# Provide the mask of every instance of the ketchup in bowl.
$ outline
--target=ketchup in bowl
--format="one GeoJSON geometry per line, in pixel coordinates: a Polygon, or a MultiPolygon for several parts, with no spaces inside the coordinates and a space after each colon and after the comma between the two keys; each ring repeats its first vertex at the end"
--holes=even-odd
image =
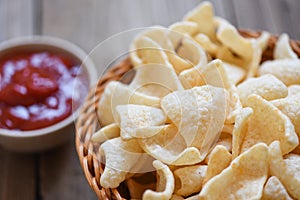
{"type": "Polygon", "coordinates": [[[87,74],[81,67],[79,60],[75,59],[68,55],[46,51],[38,51],[40,52],[11,53],[0,58],[0,128],[18,130],[33,130],[49,126],[61,121],[71,115],[73,109],[79,106],[88,91],[88,85],[87,74]],[[73,90],[77,93],[73,96],[73,90]]]}

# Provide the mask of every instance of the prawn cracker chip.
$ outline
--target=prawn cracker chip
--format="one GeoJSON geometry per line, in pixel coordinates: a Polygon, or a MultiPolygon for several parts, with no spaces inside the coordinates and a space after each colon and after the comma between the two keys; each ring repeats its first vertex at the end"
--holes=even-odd
{"type": "Polygon", "coordinates": [[[111,139],[103,143],[100,147],[99,151],[101,156],[105,156],[106,161],[104,170],[101,176],[100,181],[101,186],[105,188],[117,188],[121,182],[122,182],[126,179],[126,175],[131,172],[135,165],[139,162],[143,152],[143,149],[141,148],[136,140],[123,141],[120,137],[111,139]]]}
{"type": "Polygon", "coordinates": [[[119,126],[115,123],[113,123],[111,124],[106,126],[102,128],[93,134],[93,135],[91,139],[94,142],[100,143],[100,144],[110,139],[115,138],[120,136],[120,130],[119,126]]]}
{"type": "Polygon", "coordinates": [[[152,96],[162,97],[171,92],[179,90],[183,90],[183,88],[174,70],[164,65],[156,64],[145,64],[147,65],[138,66],[140,67],[136,68],[136,73],[134,78],[130,84],[131,88],[147,95],[152,96]]]}
{"type": "Polygon", "coordinates": [[[289,195],[284,187],[278,178],[274,176],[273,176],[271,177],[270,177],[265,185],[263,192],[262,200],[292,200],[292,199],[289,195]]]}
{"type": "Polygon", "coordinates": [[[172,165],[188,165],[195,164],[201,162],[204,158],[199,152],[198,148],[192,147],[187,147],[186,143],[182,135],[178,131],[177,127],[171,124],[172,125],[166,125],[159,127],[153,127],[143,128],[146,130],[142,132],[149,134],[147,135],[152,135],[152,137],[143,138],[139,138],[138,141],[143,150],[155,158],[165,163],[172,165]]]}
{"type": "Polygon", "coordinates": [[[205,55],[201,50],[199,45],[192,39],[191,35],[192,35],[197,31],[198,27],[197,23],[191,22],[179,22],[174,24],[169,27],[170,31],[169,30],[168,35],[173,44],[175,50],[171,51],[165,51],[168,57],[169,61],[173,66],[173,67],[177,74],[179,74],[183,71],[193,67],[193,66],[197,64],[202,63],[201,60],[205,61],[205,55]],[[198,53],[200,52],[201,54],[198,53]]]}
{"type": "Polygon", "coordinates": [[[161,126],[152,126],[148,127],[136,128],[136,130],[135,137],[138,138],[149,138],[154,136],[162,132],[162,131],[166,131],[163,129],[166,129],[167,125],[163,125],[161,126]]]}
{"type": "Polygon", "coordinates": [[[252,38],[245,38],[239,34],[238,30],[232,25],[226,21],[217,19],[219,26],[217,32],[217,37],[221,42],[224,46],[220,48],[216,55],[216,57],[224,60],[228,62],[239,66],[247,70],[247,78],[255,76],[261,60],[263,50],[266,48],[268,39],[269,39],[269,34],[265,32],[262,33],[260,37],[256,39],[252,38]]]}
{"type": "Polygon", "coordinates": [[[177,42],[176,48],[176,52],[174,51],[166,51],[167,55],[169,59],[170,63],[172,63],[173,67],[177,74],[179,74],[183,71],[187,70],[195,66],[196,65],[201,65],[207,62],[207,59],[206,54],[204,51],[192,38],[182,34],[174,32],[170,32],[170,37],[173,38],[174,42],[173,43],[177,42]]]}
{"type": "Polygon", "coordinates": [[[249,118],[253,115],[253,109],[252,109],[248,107],[241,109],[241,110],[237,115],[235,121],[234,128],[232,134],[232,154],[233,158],[236,158],[240,153],[242,144],[247,133],[248,129],[249,118]]]}
{"type": "Polygon", "coordinates": [[[200,44],[201,47],[212,56],[215,57],[216,54],[218,50],[218,45],[212,42],[208,36],[204,34],[200,33],[201,34],[197,34],[194,38],[195,41],[199,44],[200,44]]]}
{"type": "Polygon", "coordinates": [[[183,196],[188,196],[194,193],[199,193],[202,187],[204,178],[207,170],[207,166],[205,165],[195,165],[193,166],[188,166],[177,169],[174,171],[175,181],[175,194],[183,196]]]}
{"type": "Polygon", "coordinates": [[[250,78],[245,81],[237,86],[237,91],[241,101],[244,106],[249,95],[254,94],[256,94],[262,97],[267,100],[272,100],[286,97],[288,93],[288,90],[286,86],[278,79],[274,76],[269,74],[260,77],[254,78],[250,78]]]}
{"type": "Polygon", "coordinates": [[[258,45],[257,41],[253,41],[255,42],[252,42],[253,54],[251,59],[248,65],[247,75],[246,77],[247,79],[253,77],[257,75],[257,69],[259,68],[262,56],[263,51],[259,44],[258,45]]]}
{"type": "Polygon", "coordinates": [[[156,42],[163,50],[172,51],[174,51],[174,47],[171,40],[170,41],[169,34],[169,30],[166,28],[162,26],[156,26],[158,25],[151,27],[150,30],[147,30],[141,33],[140,35],[141,37],[144,36],[149,38],[156,42]]]}
{"type": "Polygon", "coordinates": [[[227,90],[229,95],[228,95],[227,99],[228,105],[227,117],[226,119],[225,126],[228,125],[230,126],[231,125],[234,123],[237,113],[242,109],[242,105],[239,97],[236,90],[237,90],[235,86],[234,85],[230,85],[232,86],[227,90]]]}
{"type": "Polygon", "coordinates": [[[300,199],[300,164],[299,166],[300,160],[300,156],[295,154],[292,154],[288,155],[283,159],[279,141],[275,141],[269,145],[269,158],[270,174],[277,177],[287,190],[290,195],[294,198],[296,199],[300,199]]]}
{"type": "Polygon", "coordinates": [[[272,101],[273,106],[274,105],[282,111],[285,115],[289,117],[289,118],[292,122],[295,128],[295,130],[298,135],[299,138],[300,134],[300,93],[295,95],[294,95],[281,99],[279,99],[272,101]]]}
{"type": "Polygon", "coordinates": [[[201,77],[199,77],[199,71],[202,67],[206,65],[208,61],[206,53],[196,42],[192,42],[191,40],[183,40],[183,44],[181,48],[179,49],[178,50],[178,55],[188,60],[192,63],[194,67],[184,70],[179,73],[179,79],[184,87],[186,89],[194,87],[200,85],[198,84],[199,78],[201,81],[201,77]]]}
{"type": "Polygon", "coordinates": [[[260,199],[262,195],[264,184],[267,179],[268,175],[268,148],[266,144],[260,143],[253,146],[247,151],[241,154],[240,156],[233,160],[229,167],[225,169],[219,174],[208,181],[203,187],[199,195],[199,200],[208,199],[212,200],[227,199],[260,199]]]}
{"type": "Polygon", "coordinates": [[[195,87],[191,89],[182,91],[176,91],[165,96],[161,101],[161,106],[169,119],[177,126],[185,141],[188,147],[193,146],[198,148],[203,156],[205,157],[212,145],[214,143],[222,129],[226,116],[227,103],[225,90],[221,88],[210,86],[204,86],[200,87],[195,87]]]}
{"type": "Polygon", "coordinates": [[[232,160],[232,156],[227,150],[224,146],[218,145],[217,144],[210,154],[208,164],[207,171],[204,178],[203,183],[204,184],[213,177],[217,175],[223,171],[223,170],[229,166],[232,160]]]}
{"type": "Polygon", "coordinates": [[[207,64],[207,65],[200,68],[201,76],[203,76],[203,82],[199,85],[209,85],[222,88],[229,89],[231,86],[231,82],[230,82],[226,71],[222,61],[218,59],[216,59],[207,64]]]}
{"type": "Polygon", "coordinates": [[[240,67],[244,69],[247,69],[249,64],[249,61],[246,61],[241,57],[232,52],[228,47],[224,46],[220,46],[216,54],[216,58],[217,58],[223,61],[240,67]]]}
{"type": "Polygon", "coordinates": [[[279,38],[277,42],[276,43],[274,51],[274,58],[277,59],[297,59],[298,57],[297,55],[292,49],[289,42],[289,36],[286,34],[282,34],[279,38]]]}
{"type": "Polygon", "coordinates": [[[167,66],[172,67],[170,63],[169,64],[167,56],[166,54],[160,45],[155,41],[149,37],[145,36],[140,36],[142,37],[137,37],[134,42],[134,46],[131,47],[130,52],[131,60],[135,63],[136,63],[135,67],[137,67],[142,64],[149,64],[154,63],[159,64],[163,64],[167,66]]]}
{"type": "Polygon", "coordinates": [[[267,61],[262,64],[257,73],[261,76],[267,74],[271,74],[275,76],[280,80],[286,85],[288,86],[294,84],[300,84],[300,60],[298,59],[279,59],[281,60],[277,60],[267,61]]]}
{"type": "Polygon", "coordinates": [[[183,21],[181,22],[177,22],[173,24],[170,27],[169,25],[169,30],[172,31],[174,31],[184,35],[192,36],[197,33],[198,29],[199,28],[197,23],[189,21],[183,21]]]}
{"type": "Polygon", "coordinates": [[[229,23],[220,23],[220,24],[217,30],[217,37],[221,43],[227,47],[236,54],[245,59],[246,60],[251,60],[254,52],[253,45],[253,41],[254,40],[245,38],[240,35],[235,27],[229,23]]]}
{"type": "Polygon", "coordinates": [[[258,44],[262,51],[263,51],[267,48],[269,40],[271,36],[272,35],[268,32],[264,31],[263,30],[258,38],[256,38],[257,45],[258,44]]]}
{"type": "Polygon", "coordinates": [[[214,16],[214,10],[212,4],[209,2],[206,1],[202,3],[197,7],[193,10],[189,12],[185,15],[183,20],[186,21],[190,21],[194,22],[198,24],[198,31],[199,33],[203,33],[208,36],[212,41],[216,41],[215,31],[214,16]]]}
{"type": "Polygon", "coordinates": [[[291,95],[299,94],[300,92],[300,85],[290,85],[288,88],[288,96],[293,96],[291,95]]]}
{"type": "Polygon", "coordinates": [[[174,71],[175,69],[176,74],[180,74],[183,71],[189,69],[193,67],[193,64],[189,61],[180,57],[180,56],[173,52],[166,52],[167,55],[170,63],[172,64],[174,71]]]}
{"type": "Polygon", "coordinates": [[[231,83],[229,80],[222,61],[218,59],[216,59],[205,65],[199,68],[193,68],[186,71],[185,71],[179,75],[179,78],[181,82],[185,88],[190,88],[195,86],[210,85],[217,87],[220,87],[228,89],[231,85],[231,83]],[[184,75],[189,75],[187,76],[184,75]]]}
{"type": "Polygon", "coordinates": [[[135,137],[136,137],[136,129],[139,128],[160,125],[164,124],[166,120],[166,117],[162,110],[157,108],[141,105],[128,104],[126,105],[120,105],[116,107],[116,112],[117,110],[120,125],[121,133],[121,138],[126,140],[127,139],[131,139],[135,137]]]}
{"type": "Polygon", "coordinates": [[[129,87],[129,86],[116,81],[111,81],[106,86],[98,105],[97,106],[97,114],[99,118],[101,125],[104,126],[108,125],[115,122],[115,118],[116,112],[115,108],[119,105],[129,104],[129,103],[149,106],[153,106],[158,107],[160,104],[160,99],[157,97],[149,96],[135,91],[129,87]]]}
{"type": "Polygon", "coordinates": [[[242,68],[235,65],[229,63],[223,62],[223,65],[226,72],[229,80],[230,80],[232,84],[236,85],[242,80],[243,80],[246,74],[245,70],[242,68]]]}
{"type": "Polygon", "coordinates": [[[212,61],[207,65],[203,67],[199,70],[201,74],[199,75],[201,76],[203,80],[198,82],[202,84],[207,84],[212,86],[219,87],[226,89],[227,93],[226,97],[228,105],[227,106],[227,114],[225,124],[233,124],[236,113],[242,108],[242,104],[241,103],[234,84],[230,81],[228,74],[225,69],[225,67],[222,61],[218,59],[216,59],[212,61]]]}
{"type": "Polygon", "coordinates": [[[150,190],[146,190],[143,195],[142,199],[145,200],[150,200],[163,199],[170,199],[174,191],[175,184],[174,177],[171,171],[168,166],[164,164],[157,160],[155,160],[154,162],[153,160],[153,165],[157,172],[158,177],[158,181],[156,191],[150,190]]]}
{"type": "Polygon", "coordinates": [[[222,133],[230,134],[231,136],[234,126],[234,124],[224,124],[222,131],[222,133]]]}
{"type": "Polygon", "coordinates": [[[203,48],[193,40],[185,37],[185,38],[182,39],[181,44],[177,49],[176,51],[178,55],[184,59],[188,60],[190,62],[195,66],[202,66],[202,65],[207,63],[207,58],[206,53],[203,48]]]}
{"type": "MultiPolygon", "coordinates": [[[[217,141],[215,146],[219,146],[218,145],[223,147],[229,152],[233,151],[232,150],[232,137],[231,133],[222,132],[225,130],[223,128],[223,131],[222,131],[218,140],[219,141],[217,141]]],[[[208,163],[212,152],[210,152],[206,157],[204,161],[207,165],[208,163]]]]}
{"type": "Polygon", "coordinates": [[[253,114],[250,118],[248,122],[248,129],[245,135],[241,148],[241,153],[253,145],[260,142],[264,142],[268,145],[272,143],[273,141],[278,140],[281,142],[282,153],[285,154],[291,152],[298,144],[298,138],[295,132],[294,127],[289,118],[285,115],[277,108],[269,102],[265,100],[261,97],[254,94],[249,96],[246,105],[253,109],[253,114]]]}

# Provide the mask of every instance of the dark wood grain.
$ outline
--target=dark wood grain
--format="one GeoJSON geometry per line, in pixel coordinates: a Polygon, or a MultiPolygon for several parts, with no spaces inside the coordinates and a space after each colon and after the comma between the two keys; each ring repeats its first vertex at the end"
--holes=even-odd
{"type": "MultiPolygon", "coordinates": [[[[36,156],[33,154],[29,154],[29,155],[13,153],[6,150],[0,148],[0,199],[7,200],[11,199],[14,200],[31,200],[36,198],[37,181],[36,176],[36,156]]],[[[0,41],[10,38],[20,36],[28,35],[32,35],[34,27],[33,20],[33,15],[34,11],[33,6],[33,0],[16,0],[12,1],[8,0],[0,0],[0,41]]]]}
{"type": "MultiPolygon", "coordinates": [[[[185,13],[199,4],[203,0],[150,0],[34,0],[0,0],[0,41],[13,37],[23,35],[41,34],[61,37],[77,44],[89,53],[95,46],[111,36],[126,30],[155,25],[167,26],[181,19],[185,13]]],[[[58,199],[96,199],[95,195],[86,182],[75,151],[74,142],[74,135],[70,135],[70,142],[60,147],[44,153],[24,155],[9,152],[0,148],[0,199],[25,199],[47,200],[58,199]]],[[[225,18],[235,25],[241,28],[262,29],[275,33],[288,32],[292,38],[300,39],[300,27],[299,23],[300,15],[300,0],[212,0],[216,14],[225,18]]],[[[100,63],[105,59],[105,54],[96,51],[91,54],[101,72],[106,67],[100,63]]],[[[120,48],[127,48],[128,44],[124,42],[106,49],[108,53],[116,51],[120,48]]]]}
{"type": "Polygon", "coordinates": [[[88,200],[96,199],[96,197],[92,190],[88,185],[85,179],[84,175],[77,157],[74,143],[74,137],[72,136],[67,144],[48,152],[41,154],[39,160],[39,175],[40,191],[40,195],[43,200],[61,200],[84,199],[90,199],[88,200]]]}
{"type": "Polygon", "coordinates": [[[14,153],[4,150],[0,148],[0,199],[7,200],[11,199],[12,200],[30,200],[35,199],[36,195],[37,182],[36,175],[35,155],[26,155],[14,153]]]}

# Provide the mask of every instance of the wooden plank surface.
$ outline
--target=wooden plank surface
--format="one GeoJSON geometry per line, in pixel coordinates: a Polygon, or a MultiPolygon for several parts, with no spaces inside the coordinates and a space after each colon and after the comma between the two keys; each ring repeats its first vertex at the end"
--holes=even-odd
{"type": "MultiPolygon", "coordinates": [[[[10,199],[15,200],[31,200],[36,198],[37,181],[36,178],[36,157],[34,154],[24,155],[10,152],[1,148],[0,149],[0,199],[6,200],[10,199]]],[[[34,31],[33,17],[34,11],[33,0],[16,0],[12,1],[8,0],[0,0],[0,41],[10,38],[20,36],[28,35],[32,35],[34,31]]]]}
{"type": "Polygon", "coordinates": [[[80,0],[55,0],[51,1],[43,1],[43,24],[42,33],[57,36],[68,39],[76,43],[82,47],[87,51],[89,51],[98,43],[115,34],[129,29],[154,25],[162,25],[166,26],[178,20],[180,20],[184,13],[198,4],[202,0],[188,0],[190,1],[172,0],[154,0],[150,1],[146,0],[121,0],[123,1],[115,0],[88,0],[84,1],[80,0]],[[59,9],[66,12],[55,12],[59,9]]]}
{"type": "MultiPolygon", "coordinates": [[[[117,0],[89,0],[85,1],[79,0],[55,0],[53,1],[43,1],[42,33],[48,35],[52,35],[67,39],[77,44],[88,52],[101,43],[101,45],[90,54],[99,68],[99,73],[103,72],[108,63],[110,63],[109,57],[114,54],[118,56],[124,51],[127,51],[129,43],[132,38],[128,40],[129,37],[119,38],[118,42],[111,44],[108,42],[109,38],[124,31],[156,25],[167,26],[177,21],[181,20],[184,15],[190,10],[197,6],[203,0],[191,0],[187,1],[177,0],[150,0],[125,0],[121,1],[117,0]],[[55,12],[58,10],[68,10],[68,12],[55,12]],[[102,41],[109,43],[109,45],[103,45],[102,41]]],[[[222,16],[236,24],[232,1],[213,0],[212,2],[215,6],[216,14],[222,16]]]]}
{"type": "MultiPolygon", "coordinates": [[[[203,0],[151,0],[50,0],[0,0],[0,40],[20,35],[41,34],[61,37],[77,44],[89,53],[95,46],[114,34],[131,29],[156,25],[167,26],[181,19],[186,12],[199,4],[203,0]]],[[[0,148],[0,199],[38,199],[67,199],[97,199],[94,193],[89,187],[81,169],[75,150],[73,137],[68,144],[47,152],[38,154],[21,155],[9,152],[0,148]]],[[[298,22],[300,18],[300,0],[212,0],[216,14],[225,18],[235,25],[241,28],[264,29],[274,33],[288,32],[293,38],[300,39],[300,26],[298,22]]],[[[100,61],[105,60],[105,53],[96,50],[92,55],[100,71],[104,68],[100,61]]],[[[116,52],[121,48],[128,49],[128,43],[122,41],[117,45],[110,46],[105,49],[107,53],[116,52]]]]}
{"type": "Polygon", "coordinates": [[[77,157],[74,143],[74,137],[72,137],[68,143],[60,147],[48,152],[41,154],[39,160],[39,173],[40,195],[41,199],[46,200],[59,200],[86,199],[91,200],[97,198],[85,179],[84,175],[77,157]]]}
{"type": "Polygon", "coordinates": [[[1,29],[0,34],[0,40],[2,40],[18,36],[25,35],[29,35],[33,34],[34,26],[33,21],[34,23],[34,5],[34,0],[1,0],[0,3],[0,25],[1,29]]]}
{"type": "MultiPolygon", "coordinates": [[[[176,21],[181,19],[186,12],[196,6],[202,0],[193,0],[187,1],[175,0],[164,0],[166,1],[156,0],[151,1],[145,0],[138,0],[133,1],[129,0],[125,0],[121,1],[117,0],[89,0],[85,1],[79,0],[66,0],[62,1],[58,0],[52,1],[44,1],[43,8],[43,23],[42,32],[43,34],[52,35],[67,39],[77,44],[85,50],[89,52],[104,40],[116,34],[126,30],[157,25],[167,26],[176,21]],[[57,9],[66,10],[68,9],[68,12],[55,12],[57,9]]],[[[102,72],[106,65],[104,61],[111,55],[123,49],[128,49],[128,42],[122,39],[118,43],[113,45],[108,45],[103,48],[105,52],[93,52],[92,57],[100,68],[98,72],[102,72]]]]}
{"type": "Polygon", "coordinates": [[[7,200],[11,199],[14,200],[31,200],[36,198],[37,181],[36,176],[36,162],[35,155],[25,155],[14,153],[0,149],[0,199],[7,200]]]}

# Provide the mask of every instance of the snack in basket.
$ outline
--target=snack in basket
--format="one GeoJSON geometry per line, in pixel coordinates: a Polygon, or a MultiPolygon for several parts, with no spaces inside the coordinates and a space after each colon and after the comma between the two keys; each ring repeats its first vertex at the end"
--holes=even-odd
{"type": "Polygon", "coordinates": [[[269,144],[276,140],[280,142],[281,147],[283,155],[284,155],[292,151],[299,144],[297,135],[294,129],[294,127],[290,119],[269,102],[261,97],[254,94],[249,96],[246,105],[254,111],[250,117],[249,116],[248,123],[244,125],[247,126],[247,130],[243,131],[244,137],[242,144],[240,148],[240,153],[244,152],[252,146],[260,142],[265,142],[263,143],[269,144]]]}
{"type": "Polygon", "coordinates": [[[290,45],[289,40],[289,36],[286,34],[282,34],[279,38],[277,42],[277,44],[274,50],[274,58],[277,59],[297,59],[298,57],[296,53],[294,52],[293,51],[290,45]]]}
{"type": "Polygon", "coordinates": [[[144,132],[149,134],[149,137],[145,138],[141,138],[137,139],[140,145],[143,149],[146,152],[154,158],[160,160],[166,164],[179,166],[186,165],[190,165],[198,163],[203,159],[199,151],[196,147],[187,147],[184,138],[181,134],[178,134],[178,128],[173,124],[171,125],[165,125],[161,127],[151,127],[145,130],[144,132]]]}
{"type": "Polygon", "coordinates": [[[105,159],[104,171],[100,173],[100,183],[103,188],[118,188],[122,182],[127,184],[132,199],[181,199],[300,199],[300,148],[299,144],[300,128],[300,60],[289,44],[289,37],[283,33],[277,41],[273,54],[274,60],[265,61],[262,57],[268,43],[270,34],[263,31],[258,38],[244,38],[237,29],[226,20],[215,16],[211,3],[204,2],[188,13],[181,22],[177,22],[167,28],[156,27],[141,33],[134,39],[130,47],[130,59],[136,74],[128,85],[114,80],[107,84],[98,105],[98,117],[102,127],[92,137],[92,141],[99,150],[95,154],[105,159]]]}
{"type": "Polygon", "coordinates": [[[120,135],[123,140],[127,140],[137,138],[138,136],[136,133],[136,129],[140,128],[147,127],[155,126],[164,124],[166,120],[166,117],[162,110],[158,108],[148,106],[140,105],[129,104],[127,105],[120,105],[116,107],[117,112],[118,114],[117,118],[120,119],[116,122],[121,126],[120,135]]]}
{"type": "Polygon", "coordinates": [[[237,90],[241,102],[245,105],[247,100],[248,96],[252,94],[256,94],[260,96],[269,101],[274,99],[278,99],[286,97],[288,93],[288,89],[284,83],[283,83],[278,79],[275,76],[268,74],[255,78],[250,78],[238,85],[237,90]]]}
{"type": "Polygon", "coordinates": [[[299,189],[300,185],[300,176],[299,178],[300,172],[300,168],[299,164],[300,160],[300,156],[295,154],[291,154],[285,155],[284,159],[280,154],[282,154],[281,147],[280,149],[280,144],[277,140],[270,145],[269,150],[269,163],[270,173],[272,176],[276,176],[282,183],[285,187],[285,188],[288,192],[293,198],[298,199],[300,198],[300,193],[299,189]]]}
{"type": "Polygon", "coordinates": [[[161,98],[172,91],[183,90],[183,88],[173,68],[171,68],[165,65],[153,64],[147,64],[142,67],[140,67],[136,68],[136,72],[135,76],[130,84],[130,87],[138,92],[149,95],[159,97],[161,98]]]}
{"type": "Polygon", "coordinates": [[[186,166],[186,167],[179,168],[174,171],[175,181],[175,188],[174,192],[176,195],[183,196],[188,196],[201,190],[203,181],[207,171],[207,166],[205,165],[201,165],[197,164],[199,165],[186,166]]]}
{"type": "Polygon", "coordinates": [[[156,97],[152,96],[149,96],[139,92],[134,91],[132,88],[119,82],[112,81],[107,85],[103,95],[100,102],[101,106],[99,106],[98,113],[100,120],[102,126],[107,125],[108,125],[114,122],[114,118],[116,115],[116,108],[118,105],[122,105],[130,103],[135,104],[141,105],[152,106],[159,105],[160,101],[160,99],[156,97]]]}
{"type": "Polygon", "coordinates": [[[281,199],[292,200],[288,193],[280,181],[276,176],[271,176],[273,177],[270,177],[265,185],[263,193],[263,195],[262,199],[265,200],[281,199]]]}
{"type": "Polygon", "coordinates": [[[209,155],[207,166],[207,171],[204,178],[203,183],[203,185],[209,180],[213,177],[217,175],[223,171],[224,169],[228,167],[232,160],[232,156],[224,146],[220,145],[216,145],[209,155]]]}
{"type": "Polygon", "coordinates": [[[146,190],[143,195],[143,199],[170,199],[174,190],[175,184],[174,177],[171,171],[168,166],[164,164],[157,160],[156,159],[153,163],[153,165],[155,168],[157,172],[158,178],[158,180],[156,188],[157,191],[150,190],[146,190]]]}
{"type": "Polygon", "coordinates": [[[235,159],[231,162],[230,166],[226,168],[219,174],[210,179],[203,187],[199,195],[199,199],[222,199],[226,198],[231,199],[260,199],[262,195],[263,187],[268,175],[268,148],[266,144],[260,143],[255,145],[235,159]]]}

